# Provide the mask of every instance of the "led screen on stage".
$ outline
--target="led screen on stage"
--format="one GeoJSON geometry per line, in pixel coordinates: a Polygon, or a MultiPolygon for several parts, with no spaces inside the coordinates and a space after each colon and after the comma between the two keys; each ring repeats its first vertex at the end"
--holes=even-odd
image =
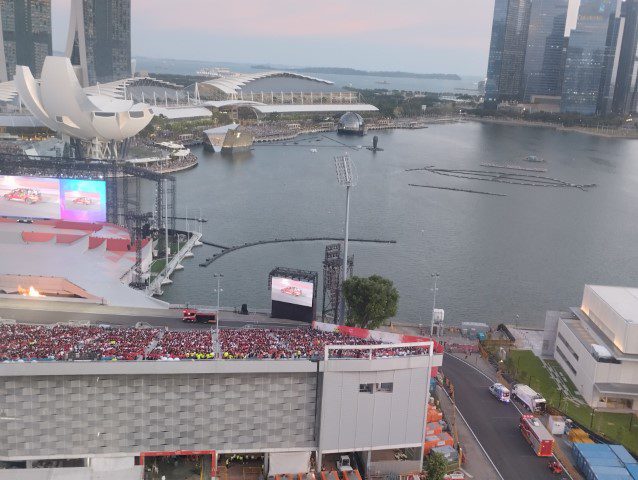
{"type": "Polygon", "coordinates": [[[106,220],[106,185],[104,181],[60,179],[34,177],[0,176],[0,216],[52,219],[85,222],[102,222],[106,220]]]}
{"type": "Polygon", "coordinates": [[[61,204],[60,215],[63,220],[94,223],[92,222],[102,222],[106,220],[106,183],[102,181],[67,179],[60,179],[60,198],[61,204]]]}
{"type": "Polygon", "coordinates": [[[308,307],[313,307],[313,294],[314,287],[312,283],[277,277],[272,277],[272,288],[271,299],[274,301],[288,303],[308,307]]]}

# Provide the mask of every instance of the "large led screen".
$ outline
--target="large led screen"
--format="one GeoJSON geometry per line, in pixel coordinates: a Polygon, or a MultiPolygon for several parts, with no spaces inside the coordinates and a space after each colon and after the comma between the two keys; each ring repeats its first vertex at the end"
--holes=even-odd
{"type": "Polygon", "coordinates": [[[312,307],[313,303],[313,294],[314,287],[312,283],[299,281],[286,278],[274,277],[272,279],[272,288],[271,299],[275,301],[293,304],[308,307],[312,307]]]}
{"type": "Polygon", "coordinates": [[[0,216],[52,219],[85,222],[102,222],[106,220],[106,183],[102,181],[11,176],[0,176],[0,216]]]}

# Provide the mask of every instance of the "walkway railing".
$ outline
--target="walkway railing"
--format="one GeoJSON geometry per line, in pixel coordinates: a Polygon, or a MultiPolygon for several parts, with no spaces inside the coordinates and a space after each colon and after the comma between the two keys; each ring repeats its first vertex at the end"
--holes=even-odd
{"type": "Polygon", "coordinates": [[[187,255],[202,238],[202,234],[198,232],[190,232],[190,238],[182,248],[172,258],[160,273],[155,278],[146,289],[146,292],[149,296],[161,294],[162,290],[161,287],[164,280],[170,276],[187,255]]]}

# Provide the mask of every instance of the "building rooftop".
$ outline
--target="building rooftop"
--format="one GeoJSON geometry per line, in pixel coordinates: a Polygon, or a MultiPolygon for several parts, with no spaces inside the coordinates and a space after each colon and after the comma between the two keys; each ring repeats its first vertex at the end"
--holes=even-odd
{"type": "Polygon", "coordinates": [[[624,319],[627,324],[638,324],[638,288],[607,286],[587,285],[595,293],[624,319]]]}

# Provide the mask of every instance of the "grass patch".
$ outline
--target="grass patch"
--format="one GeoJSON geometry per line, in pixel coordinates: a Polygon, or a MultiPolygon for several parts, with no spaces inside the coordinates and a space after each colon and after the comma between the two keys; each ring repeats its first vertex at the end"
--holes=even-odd
{"type": "MultiPolygon", "coordinates": [[[[632,414],[625,414],[601,412],[594,412],[588,405],[578,404],[568,399],[559,389],[557,384],[543,363],[531,350],[511,350],[506,361],[506,366],[510,373],[520,382],[525,383],[538,392],[542,394],[550,405],[564,412],[568,417],[598,433],[602,434],[611,440],[623,445],[631,451],[634,455],[638,455],[638,421],[632,414]]],[[[546,362],[566,380],[565,384],[570,393],[575,397],[579,395],[575,386],[557,362],[551,360],[546,362]]]]}

